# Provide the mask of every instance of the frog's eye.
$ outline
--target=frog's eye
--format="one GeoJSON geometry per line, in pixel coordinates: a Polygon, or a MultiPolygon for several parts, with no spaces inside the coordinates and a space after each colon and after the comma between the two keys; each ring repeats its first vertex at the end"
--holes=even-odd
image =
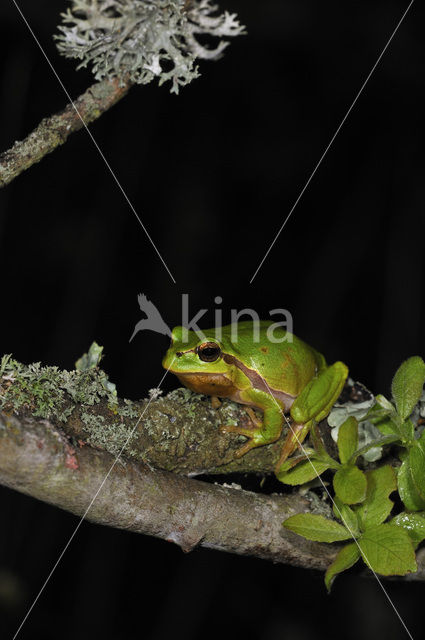
{"type": "Polygon", "coordinates": [[[217,360],[221,355],[221,349],[216,343],[212,342],[207,342],[197,347],[196,351],[199,357],[202,361],[209,362],[213,362],[217,360]]]}

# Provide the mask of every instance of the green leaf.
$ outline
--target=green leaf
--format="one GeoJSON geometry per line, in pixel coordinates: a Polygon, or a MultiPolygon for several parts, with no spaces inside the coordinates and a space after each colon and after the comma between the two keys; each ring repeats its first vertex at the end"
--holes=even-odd
{"type": "Polygon", "coordinates": [[[403,512],[394,517],[389,524],[399,526],[406,530],[415,546],[416,546],[425,539],[425,513],[409,513],[403,512]]]}
{"type": "Polygon", "coordinates": [[[346,504],[355,504],[363,501],[366,495],[367,484],[365,475],[358,467],[345,465],[336,472],[333,479],[333,486],[336,494],[340,500],[346,504]]]}
{"type": "Polygon", "coordinates": [[[416,442],[409,450],[408,459],[410,467],[413,484],[420,498],[425,501],[425,452],[421,446],[416,442]]]}
{"type": "Polygon", "coordinates": [[[337,574],[352,567],[360,557],[360,551],[356,543],[354,542],[344,546],[338,553],[333,562],[328,568],[325,575],[325,584],[328,592],[330,592],[332,584],[337,574]]]}
{"type": "Polygon", "coordinates": [[[283,474],[302,462],[305,462],[307,458],[314,459],[315,455],[315,451],[310,448],[304,447],[302,453],[300,453],[290,456],[284,463],[280,465],[279,470],[279,474],[275,475],[283,474]]]}
{"type": "Polygon", "coordinates": [[[382,575],[404,575],[408,573],[417,571],[414,548],[411,540],[408,534],[403,528],[387,524],[381,524],[367,529],[363,535],[358,539],[358,542],[362,556],[366,564],[374,571],[382,575]]]}
{"type": "Polygon", "coordinates": [[[425,509],[425,502],[418,493],[412,478],[409,458],[407,457],[402,463],[398,470],[397,477],[398,492],[406,508],[411,511],[420,511],[425,509]]]}
{"type": "MultiPolygon", "coordinates": [[[[375,425],[384,436],[392,435],[396,435],[400,439],[402,435],[399,424],[393,419],[389,417],[387,417],[380,420],[374,422],[375,425]]],[[[396,416],[396,414],[393,415],[396,416]]]]}
{"type": "Polygon", "coordinates": [[[335,495],[333,507],[333,512],[336,518],[340,519],[353,536],[357,537],[360,533],[357,516],[356,512],[352,510],[349,506],[345,504],[335,495]]]}
{"type": "Polygon", "coordinates": [[[369,411],[366,418],[380,430],[383,435],[391,435],[393,434],[401,436],[400,425],[401,420],[396,411],[394,405],[382,395],[380,394],[376,396],[376,403],[369,411]]]}
{"type": "Polygon", "coordinates": [[[383,416],[388,415],[395,413],[395,409],[392,403],[386,398],[382,394],[378,394],[375,399],[377,404],[373,406],[367,415],[368,419],[374,415],[379,415],[383,416]]]}
{"type": "Polygon", "coordinates": [[[358,423],[356,419],[351,416],[339,427],[337,446],[338,444],[339,457],[342,464],[346,463],[351,457],[358,447],[358,423]]]}
{"type": "Polygon", "coordinates": [[[400,439],[398,435],[392,434],[394,435],[387,435],[377,439],[370,442],[366,445],[356,450],[352,456],[349,461],[350,463],[354,464],[357,458],[365,453],[371,449],[376,447],[380,447],[399,441],[400,439]]]}
{"type": "Polygon", "coordinates": [[[315,459],[310,459],[300,463],[295,467],[287,471],[280,472],[276,474],[277,478],[284,484],[293,485],[303,484],[312,480],[320,475],[329,468],[329,464],[315,459]]]}
{"type": "Polygon", "coordinates": [[[328,519],[323,516],[306,513],[301,513],[290,517],[283,522],[283,526],[289,530],[312,541],[327,542],[332,542],[344,540],[351,538],[351,535],[345,527],[333,520],[328,519]]]}
{"type": "Polygon", "coordinates": [[[392,393],[397,409],[398,413],[403,421],[411,414],[422,393],[423,387],[425,380],[425,362],[418,356],[413,356],[403,362],[397,371],[392,382],[392,393]]]}
{"type": "Polygon", "coordinates": [[[392,509],[394,503],[388,497],[397,487],[397,480],[393,467],[386,465],[379,468],[366,472],[367,485],[366,498],[363,504],[356,510],[361,528],[364,530],[372,526],[380,524],[388,517],[392,509]]]}
{"type": "Polygon", "coordinates": [[[407,419],[402,423],[402,426],[401,431],[403,435],[405,440],[408,440],[413,441],[414,437],[415,426],[412,421],[413,420],[407,419]]]}
{"type": "Polygon", "coordinates": [[[425,451],[425,430],[424,430],[417,441],[418,445],[425,451]]]}

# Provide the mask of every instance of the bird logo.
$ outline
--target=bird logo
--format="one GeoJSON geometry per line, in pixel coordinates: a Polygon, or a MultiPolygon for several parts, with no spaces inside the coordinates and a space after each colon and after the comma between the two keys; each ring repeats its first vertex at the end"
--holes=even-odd
{"type": "Polygon", "coordinates": [[[161,315],[156,307],[143,293],[138,295],[138,302],[141,310],[147,317],[140,320],[135,327],[129,342],[131,342],[138,332],[144,330],[150,330],[164,335],[168,335],[171,339],[172,333],[170,328],[163,320],[161,315]]]}

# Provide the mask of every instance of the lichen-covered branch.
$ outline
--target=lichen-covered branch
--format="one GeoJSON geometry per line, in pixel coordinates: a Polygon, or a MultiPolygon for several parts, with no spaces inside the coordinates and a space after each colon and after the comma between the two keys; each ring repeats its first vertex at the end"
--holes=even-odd
{"type": "Polygon", "coordinates": [[[23,141],[18,141],[8,150],[0,154],[0,187],[4,187],[23,172],[39,161],[46,155],[65,143],[71,133],[79,130],[84,126],[83,122],[87,125],[94,121],[126,95],[131,85],[131,81],[120,81],[116,78],[112,80],[105,80],[96,83],[90,87],[74,101],[75,107],[69,103],[64,110],[59,113],[43,119],[37,127],[23,141]]]}
{"type": "Polygon", "coordinates": [[[282,442],[255,449],[239,459],[235,459],[235,452],[241,445],[242,436],[220,433],[219,424],[240,423],[249,420],[242,406],[226,400],[219,409],[214,409],[209,397],[193,393],[187,389],[177,389],[163,398],[157,390],[153,390],[151,399],[138,402],[118,398],[114,386],[103,371],[97,367],[86,370],[61,371],[56,367],[42,366],[38,364],[24,365],[5,356],[0,363],[0,408],[13,415],[27,415],[47,419],[58,427],[77,447],[79,441],[105,450],[116,456],[125,444],[125,457],[144,462],[154,467],[186,475],[205,473],[228,473],[232,471],[270,473],[278,459],[282,442]]]}
{"type": "Polygon", "coordinates": [[[81,60],[78,68],[90,65],[96,79],[101,81],[91,87],[60,113],[42,120],[38,127],[22,141],[15,142],[12,148],[0,154],[0,187],[4,187],[25,170],[29,168],[66,141],[70,134],[95,120],[124,96],[132,84],[146,84],[154,78],[159,78],[159,84],[171,79],[171,91],[177,93],[180,87],[188,83],[199,75],[195,62],[197,58],[218,59],[228,44],[223,38],[233,37],[245,33],[244,28],[238,21],[235,14],[227,13],[217,14],[218,7],[209,0],[179,0],[172,2],[165,0],[73,0],[72,5],[62,16],[63,22],[56,36],[59,52],[67,57],[81,60]],[[201,44],[197,37],[207,35],[217,40],[214,48],[201,44]]]}

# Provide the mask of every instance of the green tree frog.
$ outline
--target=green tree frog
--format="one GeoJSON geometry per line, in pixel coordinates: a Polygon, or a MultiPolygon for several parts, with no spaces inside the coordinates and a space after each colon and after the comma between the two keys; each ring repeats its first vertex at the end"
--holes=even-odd
{"type": "Polygon", "coordinates": [[[225,432],[233,432],[247,437],[248,441],[235,453],[239,457],[253,448],[279,440],[285,419],[284,414],[289,413],[293,422],[286,438],[276,468],[277,473],[285,461],[303,441],[314,421],[318,422],[326,417],[341,393],[348,374],[348,368],[343,362],[336,362],[329,367],[323,356],[300,339],[270,321],[253,322],[249,321],[203,331],[205,339],[200,339],[197,333],[181,327],[175,327],[172,332],[172,342],[163,360],[163,366],[176,375],[183,384],[191,390],[218,398],[228,398],[244,405],[250,418],[250,426],[244,427],[224,425],[220,428],[225,432]],[[263,421],[258,420],[252,408],[263,410],[263,421]]]}

